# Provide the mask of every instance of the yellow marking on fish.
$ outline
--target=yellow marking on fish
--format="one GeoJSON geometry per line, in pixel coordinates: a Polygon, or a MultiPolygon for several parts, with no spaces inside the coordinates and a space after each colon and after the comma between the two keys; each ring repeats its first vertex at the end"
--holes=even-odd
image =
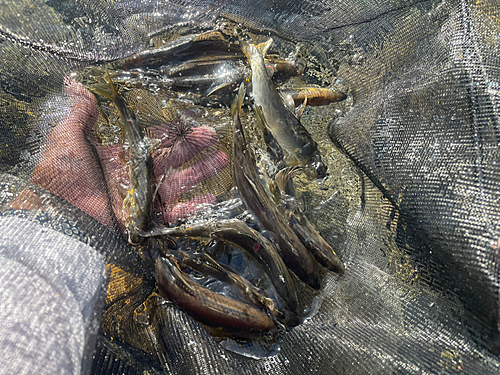
{"type": "Polygon", "coordinates": [[[129,215],[130,210],[136,203],[135,195],[134,192],[135,192],[133,188],[132,188],[128,190],[126,195],[123,201],[122,208],[122,220],[127,227],[130,224],[129,221],[130,216],[129,215]]]}

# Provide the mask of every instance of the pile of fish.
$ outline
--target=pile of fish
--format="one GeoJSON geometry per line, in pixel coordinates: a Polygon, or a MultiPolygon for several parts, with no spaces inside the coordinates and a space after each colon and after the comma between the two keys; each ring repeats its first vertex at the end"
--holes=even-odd
{"type": "MultiPolygon", "coordinates": [[[[295,286],[295,276],[315,290],[320,288],[318,263],[332,272],[343,273],[344,267],[332,248],[321,236],[301,210],[293,189],[293,176],[304,173],[309,180],[325,177],[327,172],[316,143],[299,120],[306,105],[323,105],[343,100],[347,95],[327,88],[314,87],[295,89],[278,90],[279,84],[303,73],[307,63],[302,58],[282,59],[267,53],[273,42],[272,38],[257,45],[247,40],[227,41],[217,30],[211,32],[186,36],[119,61],[85,72],[96,81],[84,83],[102,101],[102,97],[109,99],[118,110],[126,160],[124,169],[128,177],[128,186],[124,195],[119,219],[131,243],[149,251],[154,267],[159,294],[176,305],[217,335],[248,339],[262,338],[298,324],[303,317],[295,286]],[[246,218],[239,212],[207,220],[188,220],[170,223],[155,219],[155,202],[161,198],[159,191],[161,184],[170,184],[164,174],[160,182],[153,174],[152,157],[164,141],[142,123],[144,112],[138,113],[124,100],[123,93],[138,88],[146,89],[158,96],[164,90],[176,91],[183,100],[205,105],[211,100],[231,109],[231,149],[227,153],[232,162],[231,169],[235,197],[243,207],[246,218]],[[190,238],[224,243],[237,248],[255,263],[269,281],[274,293],[258,288],[227,265],[221,263],[204,251],[190,251],[185,245],[190,238]],[[248,140],[251,135],[245,133],[245,121],[257,119],[268,141],[268,151],[277,167],[277,172],[271,175],[258,168],[256,155],[248,140]],[[193,274],[210,277],[241,297],[237,298],[213,290],[197,282],[193,274]],[[253,109],[254,115],[243,113],[243,108],[253,109]]],[[[200,153],[192,153],[191,165],[200,161],[200,153]]],[[[182,136],[186,138],[196,130],[189,128],[182,136]]]]}

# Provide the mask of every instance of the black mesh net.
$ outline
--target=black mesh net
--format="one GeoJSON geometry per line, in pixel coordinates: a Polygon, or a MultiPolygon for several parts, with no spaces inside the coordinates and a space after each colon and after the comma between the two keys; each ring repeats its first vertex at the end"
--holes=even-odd
{"type": "MultiPolygon", "coordinates": [[[[500,248],[499,205],[500,7],[494,1],[389,1],[384,3],[365,1],[237,1],[48,1],[18,0],[0,3],[0,120],[1,216],[23,217],[79,239],[101,252],[107,263],[108,284],[100,329],[91,367],[93,373],[239,374],[442,373],[486,374],[499,372],[499,256],[500,248]],[[207,330],[176,306],[165,302],[156,292],[154,275],[138,248],[128,245],[120,219],[120,172],[119,129],[108,126],[120,119],[116,109],[84,88],[92,86],[95,70],[156,46],[171,42],[216,29],[234,41],[243,35],[257,42],[274,39],[273,53],[286,57],[298,51],[307,61],[307,69],[296,83],[347,88],[347,99],[340,103],[306,108],[301,120],[316,142],[329,173],[324,179],[310,181],[301,176],[295,177],[295,187],[306,215],[345,263],[344,275],[323,270],[318,293],[297,281],[299,299],[310,311],[307,319],[284,334],[279,352],[255,360],[225,349],[207,330]]],[[[183,100],[173,108],[153,94],[158,87],[121,86],[121,93],[150,130],[161,135],[161,123],[196,124],[207,137],[207,155],[217,173],[199,178],[196,190],[170,197],[165,206],[155,208],[161,220],[172,221],[194,201],[208,205],[231,190],[230,151],[230,100],[211,104],[176,81],[183,100]],[[219,142],[210,142],[212,131],[219,142]]],[[[136,77],[117,74],[113,80],[135,82],[136,77]]],[[[183,181],[173,172],[164,179],[183,181]]],[[[258,145],[263,135],[255,134],[253,141],[258,145]]]]}

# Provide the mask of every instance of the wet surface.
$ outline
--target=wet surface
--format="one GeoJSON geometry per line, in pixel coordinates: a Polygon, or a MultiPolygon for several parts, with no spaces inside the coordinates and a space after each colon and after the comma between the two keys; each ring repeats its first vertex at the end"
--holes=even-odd
{"type": "MultiPolygon", "coordinates": [[[[155,48],[102,66],[89,67],[74,72],[66,79],[63,97],[69,103],[65,116],[49,133],[41,151],[41,160],[35,168],[31,181],[73,204],[110,228],[119,226],[124,236],[134,243],[142,243],[136,249],[151,270],[156,269],[157,293],[199,321],[224,347],[250,357],[270,356],[277,353],[287,330],[301,322],[309,313],[309,306],[316,293],[291,274],[291,270],[316,289],[321,287],[312,256],[305,254],[311,263],[310,272],[314,272],[313,280],[301,273],[295,249],[307,251],[299,241],[307,241],[307,230],[298,239],[287,222],[287,208],[274,201],[266,185],[286,163],[279,145],[266,136],[265,128],[253,110],[252,95],[241,96],[239,109],[248,142],[242,140],[238,153],[246,155],[244,174],[253,176],[244,184],[259,186],[259,198],[253,197],[254,191],[240,199],[245,189],[234,178],[242,166],[233,162],[234,137],[235,110],[231,110],[239,85],[251,76],[251,67],[241,52],[241,44],[267,39],[246,33],[240,38],[228,37],[226,24],[219,31],[173,37],[158,43],[155,48]],[[252,201],[260,199],[275,218],[265,219],[252,201]],[[152,206],[141,206],[139,195],[146,191],[152,206]],[[285,256],[283,252],[289,246],[292,252],[285,256]],[[286,238],[295,238],[293,245],[286,238]],[[148,172],[137,174],[139,168],[148,172]]],[[[307,59],[299,55],[299,48],[288,42],[278,44],[272,55],[259,57],[269,71],[261,77],[275,91],[274,85],[305,85],[300,76],[306,72],[307,59]]],[[[147,325],[162,311],[163,298],[152,298],[149,291],[139,292],[141,281],[137,279],[120,291],[119,295],[135,294],[133,308],[118,305],[110,299],[109,319],[123,308],[134,312],[124,316],[124,324],[147,325]]],[[[142,351],[141,344],[124,332],[111,330],[105,318],[103,328],[109,337],[119,337],[142,351]]],[[[286,114],[296,122],[293,98],[288,91],[292,109],[285,107],[276,93],[273,98],[286,114]]],[[[325,182],[329,177],[311,181],[310,177],[297,185],[305,192],[325,182]]],[[[26,189],[11,206],[20,209],[34,196],[26,189]]],[[[296,104],[304,103],[308,98],[299,97],[296,104]]],[[[319,137],[326,138],[323,130],[319,137]]]]}

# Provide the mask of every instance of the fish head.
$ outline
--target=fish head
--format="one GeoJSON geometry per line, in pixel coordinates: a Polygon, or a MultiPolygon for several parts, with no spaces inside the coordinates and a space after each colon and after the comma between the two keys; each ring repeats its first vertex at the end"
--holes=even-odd
{"type": "Polygon", "coordinates": [[[323,259],[320,261],[325,267],[334,272],[342,274],[345,270],[344,266],[332,248],[321,236],[314,228],[312,230],[309,226],[305,231],[309,235],[301,239],[306,247],[314,254],[323,254],[323,259]]]}

